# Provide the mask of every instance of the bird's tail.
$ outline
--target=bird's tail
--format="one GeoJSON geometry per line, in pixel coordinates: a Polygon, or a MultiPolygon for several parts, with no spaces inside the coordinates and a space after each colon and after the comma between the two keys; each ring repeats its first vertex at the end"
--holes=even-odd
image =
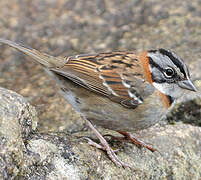
{"type": "Polygon", "coordinates": [[[29,47],[27,47],[21,44],[15,43],[15,42],[3,39],[0,38],[0,43],[5,44],[14,48],[18,50],[31,57],[39,63],[44,66],[48,68],[51,68],[60,67],[64,66],[66,59],[66,58],[61,57],[57,57],[51,56],[47,54],[39,52],[39,51],[29,47]]]}

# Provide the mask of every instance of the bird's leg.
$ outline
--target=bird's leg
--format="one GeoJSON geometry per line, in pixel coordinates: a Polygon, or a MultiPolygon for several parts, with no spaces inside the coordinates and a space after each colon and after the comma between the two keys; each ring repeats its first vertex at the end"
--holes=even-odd
{"type": "Polygon", "coordinates": [[[93,132],[99,140],[101,144],[102,145],[100,145],[96,143],[91,140],[89,140],[89,144],[90,144],[100,149],[102,149],[106,151],[109,157],[112,161],[115,164],[123,167],[124,168],[129,167],[128,165],[118,159],[117,155],[115,154],[114,150],[111,149],[108,143],[105,139],[99,132],[91,123],[90,121],[89,121],[85,118],[84,118],[86,121],[89,127],[93,132]]]}
{"type": "Polygon", "coordinates": [[[141,148],[143,147],[151,151],[152,152],[156,151],[157,150],[149,146],[145,143],[144,142],[139,140],[133,135],[127,132],[121,131],[116,131],[119,133],[122,135],[123,135],[123,137],[115,136],[109,134],[103,135],[105,136],[109,136],[114,139],[118,141],[129,141],[137,146],[137,147],[141,148]]]}
{"type": "MultiPolygon", "coordinates": [[[[149,146],[145,143],[144,142],[139,140],[133,135],[127,132],[121,131],[116,131],[119,133],[123,135],[125,140],[128,140],[132,143],[136,145],[140,148],[144,147],[145,148],[151,151],[152,152],[156,151],[157,150],[149,146]]],[[[117,137],[117,141],[118,139],[120,137],[117,137]]]]}

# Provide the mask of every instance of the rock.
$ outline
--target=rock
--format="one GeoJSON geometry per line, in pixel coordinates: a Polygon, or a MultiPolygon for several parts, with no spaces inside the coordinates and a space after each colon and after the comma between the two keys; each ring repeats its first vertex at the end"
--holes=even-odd
{"type": "MultiPolygon", "coordinates": [[[[201,78],[201,58],[201,42],[200,29],[201,25],[200,10],[200,0],[176,0],[171,0],[165,1],[157,0],[151,1],[129,0],[125,1],[119,0],[113,1],[97,0],[93,1],[89,0],[61,0],[57,1],[53,0],[46,0],[42,1],[38,0],[33,1],[23,0],[9,0],[9,4],[7,1],[0,1],[0,26],[1,38],[11,39],[52,55],[68,56],[83,53],[105,52],[108,51],[120,50],[141,51],[145,49],[149,49],[164,48],[173,50],[182,58],[189,67],[192,78],[201,78]]],[[[58,89],[55,84],[43,71],[41,67],[22,54],[6,46],[0,45],[0,86],[11,89],[27,98],[38,110],[38,116],[40,120],[40,126],[38,127],[40,131],[48,131],[61,132],[65,131],[72,132],[81,131],[83,122],[60,95],[57,94],[58,89]]]]}
{"type": "Polygon", "coordinates": [[[30,134],[36,129],[37,122],[37,118],[35,109],[31,105],[25,101],[23,97],[17,94],[12,91],[7,90],[3,88],[0,88],[0,179],[10,179],[17,176],[20,172],[24,162],[23,152],[25,149],[25,140],[29,138],[30,134]]]}
{"type": "MultiPolygon", "coordinates": [[[[1,88],[0,89],[0,170],[1,179],[19,179],[42,180],[49,179],[53,180],[70,179],[74,180],[83,179],[169,179],[196,179],[201,176],[201,127],[198,127],[181,123],[177,123],[174,125],[157,125],[145,130],[137,132],[137,136],[141,139],[152,144],[152,146],[157,148],[158,152],[153,153],[144,149],[140,149],[133,145],[126,142],[119,142],[109,139],[110,144],[113,148],[118,150],[117,154],[121,160],[129,164],[132,168],[123,169],[114,165],[103,151],[89,146],[82,136],[90,136],[91,133],[82,131],[74,134],[56,133],[45,132],[41,133],[36,131],[37,118],[35,109],[21,96],[11,91],[1,88]]],[[[103,134],[112,133],[112,131],[100,130],[103,134]]],[[[184,110],[178,106],[178,110],[184,110]]]]}
{"type": "Polygon", "coordinates": [[[194,93],[189,92],[187,95],[186,93],[184,97],[179,99],[178,100],[175,104],[171,109],[167,116],[167,121],[175,123],[173,122],[181,121],[185,123],[190,124],[201,127],[201,94],[200,92],[194,93]]]}
{"type": "MultiPolygon", "coordinates": [[[[111,140],[110,145],[117,150],[118,157],[132,166],[132,170],[115,167],[104,152],[88,145],[80,136],[91,136],[91,132],[84,131],[85,127],[84,122],[72,109],[68,103],[57,93],[58,89],[40,67],[21,54],[6,46],[0,45],[0,86],[13,90],[22,95],[37,109],[39,121],[35,132],[37,118],[32,107],[22,100],[24,105],[20,106],[15,99],[21,99],[19,95],[4,89],[0,91],[6,92],[6,96],[13,94],[12,99],[8,99],[12,108],[8,109],[4,103],[6,98],[0,104],[0,117],[4,116],[3,123],[0,119],[0,179],[70,179],[98,179],[199,179],[201,170],[200,143],[200,98],[189,94],[174,106],[168,117],[169,122],[176,121],[173,126],[164,121],[149,129],[140,132],[136,132],[140,139],[150,143],[161,152],[152,153],[128,143],[121,143],[111,140]],[[10,118],[5,117],[6,112],[10,113],[10,118]],[[24,114],[19,110],[24,107],[24,114]]],[[[201,90],[201,58],[201,42],[200,29],[201,23],[200,12],[200,0],[171,0],[165,1],[157,0],[151,1],[129,0],[125,1],[119,0],[112,1],[100,0],[93,1],[89,0],[42,0],[31,1],[27,0],[11,0],[7,1],[0,1],[0,26],[1,38],[10,39],[40,50],[49,54],[66,56],[86,53],[103,52],[117,50],[123,50],[140,51],[146,49],[166,48],[174,51],[181,56],[189,67],[192,78],[197,80],[196,86],[201,90]]],[[[115,132],[99,129],[104,134],[115,132]]]]}

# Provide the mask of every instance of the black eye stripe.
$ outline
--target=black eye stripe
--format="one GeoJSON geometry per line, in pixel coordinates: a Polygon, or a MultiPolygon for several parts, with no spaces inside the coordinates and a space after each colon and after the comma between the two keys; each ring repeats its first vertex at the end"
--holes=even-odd
{"type": "MultiPolygon", "coordinates": [[[[151,72],[151,74],[153,82],[160,83],[164,83],[167,81],[165,79],[160,76],[160,74],[156,75],[155,74],[151,72]]],[[[160,69],[158,70],[162,72],[165,70],[159,66],[159,65],[155,63],[151,57],[148,57],[150,66],[153,67],[158,68],[156,69],[160,69]]]]}
{"type": "Polygon", "coordinates": [[[168,78],[167,76],[166,78],[161,75],[164,74],[164,73],[166,69],[165,69],[161,67],[156,63],[155,63],[151,57],[148,57],[150,66],[153,68],[153,67],[156,68],[161,72],[163,73],[161,74],[156,74],[156,71],[155,73],[151,72],[151,74],[153,82],[160,83],[166,83],[164,82],[169,83],[174,83],[178,78],[175,73],[172,77],[168,78]]]}
{"type": "Polygon", "coordinates": [[[171,53],[171,52],[164,49],[159,49],[159,52],[164,55],[168,57],[169,57],[170,60],[174,63],[176,67],[178,67],[180,71],[184,74],[184,77],[186,77],[186,74],[184,70],[184,64],[171,53]]]}
{"type": "Polygon", "coordinates": [[[150,66],[155,67],[161,71],[162,72],[165,70],[161,67],[156,63],[155,63],[151,57],[148,57],[150,66]]]}

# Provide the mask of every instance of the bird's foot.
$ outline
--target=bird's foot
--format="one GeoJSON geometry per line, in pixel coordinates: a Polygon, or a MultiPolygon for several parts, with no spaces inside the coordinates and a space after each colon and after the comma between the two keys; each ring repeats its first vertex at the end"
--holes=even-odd
{"type": "Polygon", "coordinates": [[[135,136],[127,132],[121,131],[116,131],[125,137],[114,136],[112,135],[105,135],[108,136],[112,137],[112,138],[117,140],[120,141],[129,141],[134,144],[138,147],[141,148],[143,147],[151,151],[151,152],[155,152],[157,150],[155,149],[152,147],[151,147],[142,141],[138,140],[135,136]]]}
{"type": "Polygon", "coordinates": [[[128,167],[132,168],[130,166],[120,160],[119,159],[115,153],[115,151],[111,148],[110,147],[108,143],[105,139],[98,131],[91,123],[91,122],[85,119],[87,123],[90,128],[94,133],[99,140],[101,144],[99,144],[95,142],[88,138],[86,138],[88,141],[90,145],[94,146],[99,149],[101,149],[107,152],[107,154],[112,161],[115,165],[118,165],[124,168],[128,167]]]}

